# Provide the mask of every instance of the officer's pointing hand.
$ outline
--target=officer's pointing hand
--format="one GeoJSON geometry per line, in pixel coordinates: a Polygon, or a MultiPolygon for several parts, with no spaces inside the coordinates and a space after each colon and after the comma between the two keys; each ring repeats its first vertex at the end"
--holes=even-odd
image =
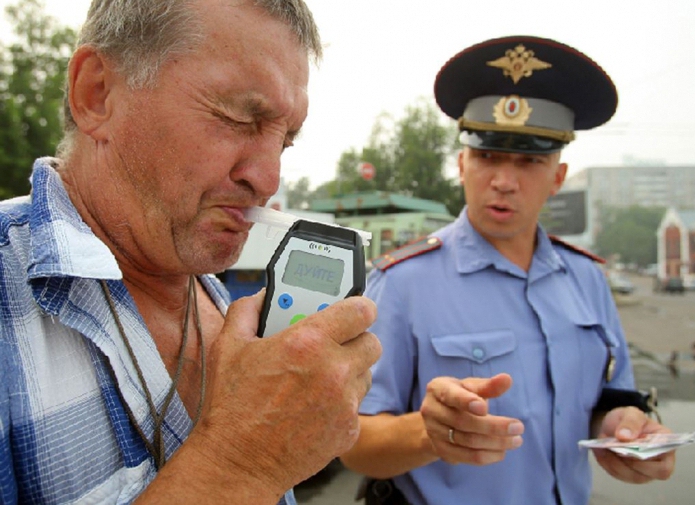
{"type": "Polygon", "coordinates": [[[428,385],[426,395],[420,410],[429,436],[435,451],[444,461],[454,464],[459,463],[482,465],[494,463],[503,460],[507,450],[518,448],[522,443],[523,424],[517,419],[492,415],[488,413],[488,399],[497,397],[503,394],[511,387],[512,379],[508,374],[500,374],[490,378],[474,378],[458,379],[450,377],[442,377],[432,380],[428,385]]]}

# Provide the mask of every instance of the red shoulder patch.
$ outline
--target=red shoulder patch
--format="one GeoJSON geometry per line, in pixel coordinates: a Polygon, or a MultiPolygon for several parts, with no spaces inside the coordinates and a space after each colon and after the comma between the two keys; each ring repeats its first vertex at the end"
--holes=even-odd
{"type": "Polygon", "coordinates": [[[599,263],[603,264],[607,263],[605,259],[599,256],[594,254],[587,250],[567,242],[554,235],[549,235],[550,240],[554,243],[562,246],[573,251],[583,255],[599,263]]]}
{"type": "Polygon", "coordinates": [[[423,237],[407,244],[399,248],[384,254],[372,260],[372,265],[379,270],[384,271],[396,264],[410,258],[441,248],[442,242],[439,238],[433,237],[423,237]]]}

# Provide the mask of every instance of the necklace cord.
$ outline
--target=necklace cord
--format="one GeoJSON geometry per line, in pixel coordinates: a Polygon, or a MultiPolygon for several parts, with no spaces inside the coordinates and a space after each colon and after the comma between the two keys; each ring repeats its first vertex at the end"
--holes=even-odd
{"type": "MultiPolygon", "coordinates": [[[[201,414],[205,393],[206,371],[205,349],[198,305],[197,292],[195,284],[195,278],[192,274],[189,279],[186,309],[184,319],[181,344],[177,361],[177,368],[168,392],[164,399],[160,413],[158,413],[151,393],[146,383],[144,376],[133,349],[127,337],[106,281],[100,280],[101,286],[118,329],[145,393],[149,410],[154,423],[153,439],[151,443],[138,423],[127,402],[123,401],[128,416],[136,431],[142,439],[148,451],[154,460],[157,470],[161,469],[166,463],[166,452],[163,437],[163,426],[166,414],[173,398],[182,373],[185,351],[188,339],[188,329],[192,308],[194,312],[194,317],[200,345],[201,359],[201,393],[193,425],[197,424],[201,414]]],[[[115,382],[115,374],[111,371],[115,382]]]]}

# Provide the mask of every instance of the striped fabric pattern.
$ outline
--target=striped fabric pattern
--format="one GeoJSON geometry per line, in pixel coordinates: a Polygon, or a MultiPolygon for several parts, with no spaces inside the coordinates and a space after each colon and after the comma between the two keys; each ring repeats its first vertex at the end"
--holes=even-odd
{"type": "MultiPolygon", "coordinates": [[[[43,157],[34,164],[32,195],[0,203],[0,504],[130,504],[156,475],[155,465],[129,420],[123,402],[127,403],[146,435],[152,440],[153,425],[142,386],[126,351],[98,281],[105,279],[156,404],[160,406],[172,382],[146,327],[123,283],[115,258],[77,214],[54,167],[57,160],[43,157]]],[[[192,422],[177,394],[167,413],[163,429],[168,458],[179,448],[192,428],[192,422]]],[[[230,301],[227,291],[214,276],[200,276],[200,281],[223,314],[230,301]]],[[[291,490],[280,503],[296,504],[291,490]]]]}

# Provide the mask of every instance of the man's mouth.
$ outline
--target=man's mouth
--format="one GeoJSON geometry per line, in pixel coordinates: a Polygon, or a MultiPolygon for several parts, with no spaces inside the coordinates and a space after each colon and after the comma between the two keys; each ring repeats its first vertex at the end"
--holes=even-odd
{"type": "Polygon", "coordinates": [[[244,207],[228,206],[220,205],[222,206],[217,207],[224,212],[224,213],[233,223],[231,227],[236,232],[245,232],[249,231],[253,224],[253,223],[247,221],[244,216],[244,207]]]}
{"type": "Polygon", "coordinates": [[[488,206],[489,211],[494,215],[498,217],[507,217],[513,214],[514,212],[512,208],[506,205],[497,204],[493,204],[488,206]]]}

